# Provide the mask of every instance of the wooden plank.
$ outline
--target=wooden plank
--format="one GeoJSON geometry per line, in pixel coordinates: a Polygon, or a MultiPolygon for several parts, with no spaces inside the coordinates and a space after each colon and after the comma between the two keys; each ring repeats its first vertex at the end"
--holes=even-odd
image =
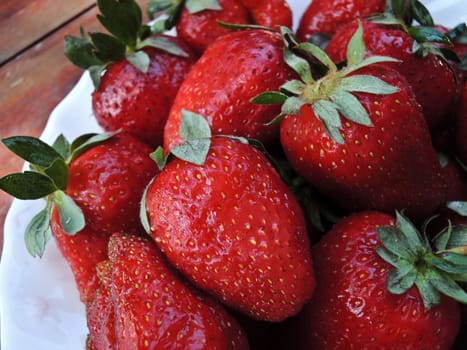
{"type": "MultiPolygon", "coordinates": [[[[16,135],[22,135],[39,136],[44,128],[50,113],[58,103],[73,88],[83,71],[71,64],[63,53],[63,44],[65,35],[72,35],[79,36],[80,25],[90,31],[103,30],[96,18],[97,10],[94,6],[78,18],[55,31],[48,37],[4,65],[0,71],[0,115],[1,121],[0,138],[16,135]]],[[[21,169],[23,162],[9,152],[4,146],[0,143],[0,177],[21,169]]],[[[2,246],[3,228],[4,217],[11,202],[11,198],[0,190],[0,247],[2,246]]],[[[138,1],[143,6],[147,6],[147,1],[138,1]]]]}
{"type": "Polygon", "coordinates": [[[36,42],[47,34],[95,5],[95,0],[75,0],[71,1],[53,0],[38,0],[34,1],[26,0],[1,0],[0,5],[0,63],[3,63],[15,55],[36,42]]]}

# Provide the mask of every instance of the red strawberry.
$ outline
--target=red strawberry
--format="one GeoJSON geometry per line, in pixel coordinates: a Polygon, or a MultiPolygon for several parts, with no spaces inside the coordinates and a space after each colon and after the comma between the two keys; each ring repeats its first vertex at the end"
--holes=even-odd
{"type": "Polygon", "coordinates": [[[456,74],[446,60],[435,54],[429,53],[422,57],[413,50],[415,41],[409,34],[397,27],[389,26],[364,20],[360,21],[352,21],[338,30],[329,43],[326,50],[330,57],[336,62],[344,61],[347,46],[353,34],[358,27],[358,23],[362,23],[364,33],[363,38],[366,48],[366,57],[377,55],[389,56],[401,60],[397,63],[387,63],[400,72],[407,79],[423,109],[424,115],[431,130],[442,128],[450,122],[450,115],[457,98],[458,90],[456,74]]]}
{"type": "MultiPolygon", "coordinates": [[[[433,253],[413,226],[402,216],[398,214],[397,223],[391,216],[377,212],[363,212],[353,214],[339,222],[312,250],[316,262],[317,288],[314,296],[301,315],[301,349],[337,350],[342,349],[450,349],[459,330],[460,312],[458,303],[445,295],[440,296],[444,291],[444,279],[450,274],[438,266],[444,257],[453,258],[452,254],[465,261],[465,257],[452,253],[440,254],[433,253]],[[435,255],[438,263],[435,267],[430,264],[435,255]],[[393,262],[397,267],[392,270],[393,262]]],[[[458,287],[457,291],[467,302],[467,294],[458,287]]]]}
{"type": "MultiPolygon", "coordinates": [[[[278,102],[284,102],[283,120],[281,124],[281,143],[292,166],[306,179],[343,208],[350,211],[373,209],[392,212],[396,209],[406,209],[408,214],[418,220],[432,214],[440,204],[444,203],[446,188],[441,175],[441,170],[437,155],[432,146],[429,132],[421,110],[410,87],[399,73],[381,64],[371,64],[391,59],[379,56],[365,59],[360,27],[356,33],[349,49],[348,66],[339,71],[332,61],[318,48],[311,44],[291,44],[289,50],[310,55],[317,52],[320,60],[328,65],[330,73],[315,81],[302,65],[295,68],[304,72],[302,80],[289,83],[293,88],[287,94],[283,92],[277,94],[278,102]]],[[[271,93],[266,93],[266,104],[271,101],[271,93]]],[[[263,103],[263,94],[253,101],[263,103]]]]}
{"type": "Polygon", "coordinates": [[[164,35],[151,35],[150,27],[142,24],[141,10],[135,0],[98,2],[101,13],[98,18],[111,35],[100,33],[83,34],[82,38],[68,36],[65,40],[65,52],[72,62],[82,68],[89,70],[95,86],[95,90],[92,95],[92,108],[98,123],[106,131],[124,130],[155,148],[162,144],[163,130],[172,102],[180,85],[196,58],[182,39],[164,35]]]}
{"type": "Polygon", "coordinates": [[[250,99],[262,91],[278,89],[284,82],[295,76],[294,72],[285,64],[282,58],[283,44],[279,34],[262,30],[247,30],[232,33],[224,36],[210,47],[206,51],[193,67],[178,92],[165,127],[164,138],[164,149],[169,150],[179,142],[179,133],[182,110],[187,110],[205,115],[215,134],[223,134],[236,135],[257,139],[268,145],[274,142],[278,136],[278,126],[264,126],[281,110],[276,106],[261,106],[253,104],[250,99]]]}
{"type": "Polygon", "coordinates": [[[141,197],[145,187],[149,181],[158,171],[156,166],[149,156],[152,149],[142,142],[127,134],[120,133],[114,136],[104,143],[94,146],[74,159],[69,165],[69,180],[66,191],[82,209],[88,224],[92,230],[109,234],[119,230],[133,231],[141,227],[138,214],[141,197]]]}
{"type": "Polygon", "coordinates": [[[249,349],[245,335],[237,323],[218,303],[202,294],[180,279],[176,272],[167,264],[164,256],[150,240],[142,237],[117,233],[112,236],[109,243],[109,256],[112,270],[111,279],[111,292],[115,300],[114,304],[116,321],[115,328],[118,348],[124,350],[155,349],[249,349]]]}
{"type": "Polygon", "coordinates": [[[165,36],[158,38],[163,38],[169,43],[174,43],[188,53],[186,57],[177,56],[152,47],[143,49],[150,59],[150,63],[147,72],[143,72],[130,63],[127,59],[119,60],[108,67],[103,77],[99,88],[93,92],[92,99],[93,111],[100,126],[105,130],[109,131],[124,130],[134,135],[153,147],[162,145],[164,126],[174,99],[179,88],[195,60],[195,56],[191,54],[188,47],[178,38],[165,36]]]}
{"type": "Polygon", "coordinates": [[[107,257],[108,238],[114,231],[124,229],[130,232],[139,232],[142,227],[138,217],[140,201],[147,183],[157,172],[157,167],[149,156],[151,148],[131,135],[121,133],[116,135],[85,135],[78,138],[70,145],[63,137],[59,137],[52,148],[36,138],[26,137],[14,137],[2,140],[11,150],[30,162],[33,171],[9,175],[0,180],[0,187],[17,198],[28,199],[47,198],[46,208],[41,211],[33,218],[26,231],[26,244],[29,251],[34,256],[43,254],[48,237],[49,224],[59,249],[69,264],[76,280],[82,301],[86,302],[92,298],[97,282],[95,265],[107,257]]]}
{"type": "Polygon", "coordinates": [[[383,12],[385,8],[386,0],[380,0],[312,0],[301,17],[297,33],[297,38],[301,41],[308,41],[312,35],[319,33],[325,34],[332,36],[338,28],[354,19],[363,17],[383,12]]]}
{"type": "Polygon", "coordinates": [[[461,98],[459,104],[457,108],[456,119],[456,133],[455,137],[456,143],[456,154],[463,163],[467,165],[467,83],[464,83],[461,98]]]}
{"type": "MultiPolygon", "coordinates": [[[[206,159],[196,160],[197,164],[178,158],[171,160],[151,184],[147,191],[146,208],[150,224],[150,234],[171,262],[196,285],[214,295],[231,307],[259,320],[280,321],[297,313],[312,294],[314,282],[309,243],[302,211],[290,190],[285,185],[278,174],[259,150],[238,140],[225,137],[213,137],[209,144],[209,135],[200,135],[171,151],[178,156],[187,152],[183,148],[205,143],[206,159]]],[[[201,123],[202,117],[198,115],[190,124],[207,127],[207,122],[201,123]]],[[[182,131],[189,116],[185,112],[182,131]]]]}
{"type": "Polygon", "coordinates": [[[290,8],[286,1],[282,0],[265,1],[247,0],[214,0],[209,2],[197,0],[187,1],[176,1],[169,4],[165,1],[157,0],[152,0],[149,5],[149,12],[154,13],[164,10],[169,14],[168,18],[164,23],[166,30],[175,25],[178,35],[182,38],[197,52],[201,54],[205,51],[208,46],[221,36],[227,34],[230,30],[219,25],[219,22],[231,24],[247,25],[251,24],[264,26],[272,28],[283,25],[289,27],[292,25],[292,13],[290,8]]]}
{"type": "Polygon", "coordinates": [[[111,291],[112,268],[109,260],[103,260],[94,268],[97,268],[99,280],[99,284],[96,288],[94,296],[92,300],[86,304],[86,316],[89,333],[88,342],[91,342],[93,347],[97,350],[110,350],[118,348],[116,342],[115,323],[114,300],[111,291]]]}

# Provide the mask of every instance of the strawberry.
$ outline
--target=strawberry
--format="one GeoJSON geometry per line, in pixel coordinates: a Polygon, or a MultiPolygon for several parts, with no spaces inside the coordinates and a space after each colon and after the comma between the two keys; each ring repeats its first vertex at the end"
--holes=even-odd
{"type": "Polygon", "coordinates": [[[459,304],[453,298],[467,303],[467,294],[454,281],[455,275],[466,268],[467,257],[443,249],[439,252],[433,251],[417,229],[402,215],[397,212],[397,219],[379,212],[370,211],[353,214],[343,219],[312,248],[316,264],[317,288],[314,296],[301,315],[301,349],[377,349],[450,349],[459,330],[460,314],[459,304]]]}
{"type": "Polygon", "coordinates": [[[141,10],[135,1],[100,0],[96,2],[101,12],[98,18],[111,35],[102,33],[82,34],[81,38],[69,36],[65,38],[65,51],[70,60],[79,67],[89,70],[94,83],[95,89],[92,95],[92,108],[98,124],[106,131],[124,130],[155,148],[162,144],[163,129],[173,100],[180,85],[196,59],[195,55],[182,39],[160,34],[152,35],[150,26],[142,24],[141,10]]]}
{"type": "MultiPolygon", "coordinates": [[[[96,287],[93,299],[86,304],[86,318],[89,331],[88,342],[97,350],[111,350],[117,348],[115,328],[115,317],[113,296],[111,292],[112,267],[109,260],[102,260],[95,266],[99,280],[98,286],[96,287]]],[[[90,350],[91,345],[87,345],[87,349],[90,350]]]]}
{"type": "Polygon", "coordinates": [[[315,34],[324,34],[330,36],[334,35],[338,28],[355,19],[383,12],[385,8],[386,0],[344,0],[314,0],[311,1],[300,19],[299,25],[297,31],[297,38],[301,41],[307,41],[315,34]]]}
{"type": "Polygon", "coordinates": [[[239,325],[217,302],[201,293],[179,278],[178,274],[168,265],[165,258],[150,239],[116,232],[109,240],[109,258],[111,266],[111,293],[114,299],[115,331],[118,348],[123,350],[154,349],[248,349],[247,339],[239,325]]]}
{"type": "Polygon", "coordinates": [[[278,137],[278,126],[263,125],[279,112],[279,108],[275,106],[261,106],[251,103],[250,99],[262,91],[272,89],[278,89],[280,85],[296,75],[282,60],[283,45],[279,33],[262,30],[246,30],[232,33],[224,36],[208,48],[200,59],[195,64],[180,88],[169,115],[164,133],[164,149],[169,150],[179,142],[179,132],[183,109],[204,115],[208,119],[214,134],[221,134],[235,135],[258,139],[266,145],[272,144],[278,137]]]}
{"type": "Polygon", "coordinates": [[[168,18],[162,24],[165,29],[169,29],[175,26],[178,34],[182,38],[199,54],[203,53],[209,45],[213,43],[219,37],[229,33],[229,30],[219,25],[219,22],[231,24],[242,25],[254,24],[273,28],[282,25],[290,27],[292,24],[292,12],[286,1],[282,0],[276,0],[264,2],[260,2],[253,0],[216,0],[206,1],[196,0],[167,2],[163,0],[153,0],[148,5],[150,14],[154,14],[160,11],[164,11],[168,14],[168,18]]]}
{"type": "Polygon", "coordinates": [[[139,205],[146,184],[158,171],[156,165],[148,156],[151,150],[146,144],[127,134],[121,134],[84,135],[78,138],[70,145],[64,137],[59,137],[52,147],[36,138],[20,136],[2,139],[6,146],[31,164],[31,170],[6,176],[0,180],[0,188],[20,199],[31,199],[46,198],[46,208],[40,211],[31,221],[26,230],[25,237],[26,245],[32,256],[42,256],[51,230],[59,249],[70,266],[75,278],[83,302],[90,300],[98,283],[94,266],[100,261],[106,259],[108,238],[115,230],[124,229],[134,233],[142,229],[138,219],[139,205]]]}
{"type": "MultiPolygon", "coordinates": [[[[171,151],[177,158],[171,158],[149,187],[144,201],[149,222],[146,228],[172,264],[191,280],[195,285],[219,298],[225,304],[258,320],[281,321],[297,313],[313,293],[314,281],[308,238],[302,211],[297,201],[263,153],[242,139],[222,136],[212,137],[207,122],[202,116],[186,111],[182,120],[181,131],[184,142],[171,151]]],[[[159,149],[158,156],[165,151],[159,149]]]]}
{"type": "Polygon", "coordinates": [[[461,98],[459,104],[457,108],[455,125],[456,127],[456,132],[455,136],[456,144],[456,154],[463,163],[467,165],[467,137],[466,139],[467,131],[467,83],[464,83],[461,98]]]}
{"type": "Polygon", "coordinates": [[[362,27],[360,26],[349,45],[348,66],[340,70],[321,49],[310,43],[298,44],[288,32],[284,33],[285,39],[289,44],[288,63],[302,73],[303,81],[293,81],[283,85],[282,92],[274,93],[269,92],[256,97],[253,101],[259,103],[282,102],[281,143],[291,164],[303,177],[347,211],[374,209],[391,212],[397,209],[406,209],[408,215],[418,220],[432,214],[445,200],[446,187],[442,179],[440,165],[435,151],[432,146],[429,131],[413,92],[403,77],[398,72],[387,67],[381,62],[394,61],[390,57],[374,56],[364,58],[365,47],[362,38],[362,27]],[[317,80],[313,78],[310,67],[304,59],[296,55],[294,51],[302,55],[316,55],[322,63],[327,65],[329,72],[317,80]]]}
{"type": "MultiPolygon", "coordinates": [[[[388,63],[405,77],[411,86],[419,102],[422,106],[424,115],[431,130],[442,128],[450,122],[452,109],[457,99],[458,89],[457,76],[450,64],[442,57],[431,52],[414,52],[414,47],[419,44],[409,33],[417,34],[417,27],[413,27],[412,31],[408,33],[397,27],[363,20],[361,22],[353,21],[347,24],[338,30],[328,44],[326,51],[335,62],[345,61],[345,50],[353,34],[361,23],[364,30],[364,35],[363,39],[366,46],[366,56],[379,55],[389,56],[401,61],[396,63],[388,63]]],[[[439,41],[448,40],[443,36],[439,36],[439,41]]],[[[421,32],[424,27],[419,27],[421,32]]],[[[419,49],[423,50],[423,46],[419,49]]]]}

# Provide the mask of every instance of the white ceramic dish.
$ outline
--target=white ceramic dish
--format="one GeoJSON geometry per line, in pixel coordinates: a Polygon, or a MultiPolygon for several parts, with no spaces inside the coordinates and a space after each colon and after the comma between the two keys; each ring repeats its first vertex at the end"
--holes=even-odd
{"type": "MultiPolygon", "coordinates": [[[[0,294],[1,350],[22,350],[26,349],[45,350],[84,350],[87,331],[84,308],[80,301],[71,272],[52,241],[50,242],[42,259],[33,258],[27,253],[23,240],[25,228],[31,217],[42,208],[43,203],[39,201],[24,201],[14,200],[6,219],[4,229],[5,234],[2,260],[0,266],[0,294]]],[[[52,142],[61,132],[70,140],[85,132],[99,132],[100,128],[95,121],[91,109],[91,97],[92,85],[88,75],[85,73],[73,89],[53,111],[41,138],[47,142],[52,142]]],[[[450,26],[467,21],[467,0],[425,0],[424,3],[428,6],[437,22],[450,26]]],[[[301,0],[289,0],[294,12],[295,27],[308,2],[301,0]]]]}

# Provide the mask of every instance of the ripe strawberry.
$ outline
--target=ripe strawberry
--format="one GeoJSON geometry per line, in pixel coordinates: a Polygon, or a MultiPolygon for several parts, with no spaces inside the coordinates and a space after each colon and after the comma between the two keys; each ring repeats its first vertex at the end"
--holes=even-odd
{"type": "Polygon", "coordinates": [[[331,36],[343,25],[355,19],[383,12],[385,8],[386,0],[338,0],[312,0],[309,4],[302,16],[297,31],[297,38],[301,41],[308,41],[312,35],[319,33],[331,36]]]}
{"type": "Polygon", "coordinates": [[[25,239],[28,250],[33,256],[42,255],[50,235],[49,226],[60,250],[70,266],[79,289],[81,300],[85,302],[92,298],[97,282],[95,264],[107,257],[108,237],[116,230],[126,230],[130,232],[138,232],[142,226],[138,219],[139,205],[145,186],[157,172],[157,167],[149,157],[151,148],[137,139],[127,134],[84,135],[76,139],[70,146],[64,137],[59,137],[52,147],[37,139],[29,137],[13,137],[3,140],[7,147],[30,163],[32,171],[4,176],[0,181],[0,188],[20,199],[35,199],[46,197],[47,201],[46,208],[40,211],[31,221],[27,228],[25,239]]]}
{"type": "Polygon", "coordinates": [[[181,280],[176,272],[168,265],[164,256],[149,239],[120,233],[116,233],[111,238],[109,244],[109,257],[111,265],[111,293],[114,299],[115,329],[118,348],[123,350],[156,349],[248,349],[248,343],[243,331],[234,319],[216,302],[181,280]]]}
{"type": "Polygon", "coordinates": [[[407,79],[423,109],[424,115],[431,130],[442,128],[451,121],[452,107],[457,99],[458,90],[456,73],[445,59],[432,53],[418,54],[413,49],[417,42],[406,32],[397,27],[362,20],[361,22],[355,21],[349,23],[338,30],[328,44],[326,51],[335,62],[345,61],[346,48],[353,34],[361,23],[364,31],[363,38],[366,48],[366,57],[377,55],[389,56],[401,60],[397,63],[388,63],[402,74],[407,79]]]}
{"type": "Polygon", "coordinates": [[[97,17],[104,26],[113,36],[101,33],[83,34],[82,38],[68,36],[65,40],[65,51],[72,62],[78,66],[90,71],[95,87],[92,97],[92,108],[98,124],[106,131],[122,130],[130,133],[154,148],[162,144],[163,130],[172,102],[181,83],[197,58],[182,39],[165,35],[152,35],[149,26],[142,24],[141,10],[134,0],[124,1],[97,1],[102,14],[97,17]]]}
{"type": "Polygon", "coordinates": [[[118,348],[116,341],[114,302],[111,290],[112,269],[109,260],[103,260],[96,265],[99,282],[92,299],[86,305],[86,315],[87,325],[89,330],[88,343],[92,343],[92,347],[88,345],[87,350],[94,348],[97,350],[110,350],[118,348]]]}
{"type": "Polygon", "coordinates": [[[459,104],[457,108],[455,126],[456,124],[456,133],[455,137],[456,143],[456,154],[463,163],[467,164],[467,110],[467,83],[464,83],[461,98],[459,104]]]}
{"type": "Polygon", "coordinates": [[[170,17],[164,22],[164,27],[168,29],[175,25],[178,35],[182,38],[199,54],[203,53],[209,45],[213,43],[216,39],[230,32],[230,30],[219,25],[219,22],[242,25],[254,24],[274,28],[282,25],[290,27],[292,24],[292,12],[286,1],[282,0],[275,0],[266,2],[253,0],[215,0],[207,2],[198,0],[184,1],[177,1],[169,3],[163,0],[152,0],[149,5],[149,13],[156,13],[164,9],[170,17]]]}
{"type": "Polygon", "coordinates": [[[279,88],[281,84],[295,76],[294,72],[285,64],[282,58],[283,45],[279,34],[263,30],[248,30],[235,32],[226,35],[208,48],[201,58],[195,64],[182,85],[176,97],[168,118],[164,134],[164,149],[169,150],[180,141],[179,136],[180,123],[183,109],[204,115],[210,123],[213,133],[235,135],[258,139],[268,146],[278,139],[278,126],[264,126],[281,110],[276,106],[261,106],[251,103],[250,99],[262,91],[279,88]]]}
{"type": "MultiPolygon", "coordinates": [[[[349,47],[348,66],[340,71],[318,47],[311,44],[297,44],[289,34],[285,33],[290,45],[290,64],[303,74],[303,81],[295,81],[283,86],[283,92],[276,94],[277,102],[283,102],[281,130],[281,142],[288,159],[297,172],[346,210],[353,211],[376,209],[389,212],[406,209],[407,214],[418,220],[432,214],[445,199],[445,187],[436,153],[432,146],[429,131],[413,92],[403,77],[396,71],[374,62],[393,61],[389,57],[374,56],[364,59],[364,47],[361,26],[354,36],[349,47]],[[294,54],[294,50],[303,55],[315,55],[329,67],[329,73],[315,81],[308,66],[294,54]]],[[[253,99],[259,103],[271,103],[271,92],[253,99]]]]}
{"type": "Polygon", "coordinates": [[[181,128],[185,142],[171,151],[178,157],[184,156],[194,148],[203,144],[204,156],[196,159],[189,157],[172,159],[149,186],[145,203],[150,225],[146,228],[172,264],[184,274],[196,285],[214,295],[231,307],[259,320],[280,321],[297,313],[312,294],[314,287],[312,264],[309,248],[309,242],[301,209],[294,197],[262,152],[238,139],[219,136],[211,139],[207,122],[201,116],[185,112],[181,128]],[[204,131],[199,134],[183,131],[191,128],[187,124],[204,131]]]}
{"type": "Polygon", "coordinates": [[[312,248],[316,264],[317,286],[316,293],[301,315],[301,349],[377,349],[450,349],[459,330],[460,314],[459,304],[448,296],[439,294],[451,290],[462,302],[467,302],[467,295],[452,279],[455,274],[465,269],[465,265],[452,265],[446,262],[458,259],[459,264],[465,264],[466,257],[451,252],[439,253],[433,252],[421,235],[406,218],[398,213],[397,221],[391,216],[377,212],[360,212],[343,219],[312,248]]]}

